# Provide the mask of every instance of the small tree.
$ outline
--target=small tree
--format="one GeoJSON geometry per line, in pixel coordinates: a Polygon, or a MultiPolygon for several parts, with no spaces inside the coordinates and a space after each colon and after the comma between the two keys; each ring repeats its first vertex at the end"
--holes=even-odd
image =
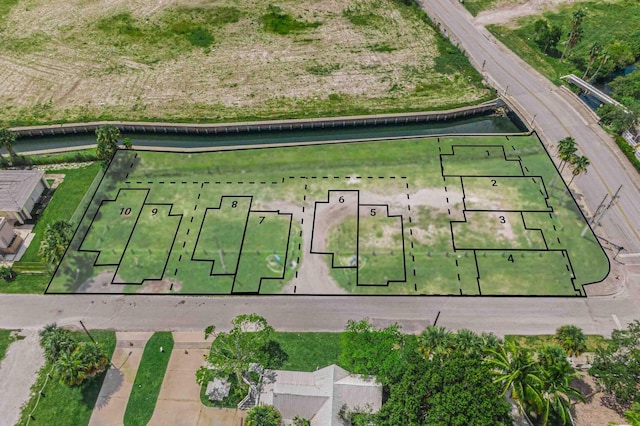
{"type": "Polygon", "coordinates": [[[272,406],[264,405],[258,405],[249,410],[245,422],[245,426],[281,426],[282,418],[280,413],[277,409],[272,406]]]}
{"type": "Polygon", "coordinates": [[[572,50],[578,42],[582,39],[583,33],[581,26],[586,14],[582,9],[577,9],[579,10],[574,11],[572,17],[571,29],[568,38],[567,42],[560,59],[562,61],[567,53],[570,54],[572,50]]]}
{"type": "Polygon", "coordinates": [[[13,145],[17,142],[17,134],[4,127],[0,127],[0,147],[4,147],[10,155],[13,160],[17,155],[13,149],[13,145]]]}
{"type": "Polygon", "coordinates": [[[310,420],[297,416],[293,418],[293,426],[311,426],[310,420]]]}
{"type": "Polygon", "coordinates": [[[590,164],[590,162],[586,156],[574,156],[574,158],[570,161],[572,166],[572,177],[567,186],[569,187],[575,178],[577,176],[588,171],[588,167],[590,164]]]}
{"type": "Polygon", "coordinates": [[[64,220],[59,220],[49,224],[45,230],[43,239],[38,252],[43,262],[53,266],[57,265],[61,260],[67,247],[69,244],[73,236],[73,226],[68,222],[64,220]]]}
{"type": "Polygon", "coordinates": [[[628,408],[634,403],[640,403],[640,389],[638,385],[640,381],[640,321],[636,320],[623,330],[614,330],[610,339],[605,347],[596,349],[596,354],[592,363],[592,367],[589,373],[595,376],[597,382],[604,390],[608,394],[614,397],[617,404],[624,409],[628,408]]]}
{"type": "MultiPolygon", "coordinates": [[[[265,347],[270,340],[274,331],[264,318],[255,314],[237,316],[232,322],[233,328],[227,333],[219,332],[212,343],[210,354],[207,358],[208,362],[213,366],[219,375],[224,376],[235,375],[238,384],[242,384],[242,373],[248,370],[250,363],[257,363],[264,366],[270,357],[265,352],[265,347]]],[[[202,385],[210,379],[210,370],[205,367],[201,367],[196,374],[196,381],[202,385]]],[[[214,334],[215,327],[211,326],[206,328],[205,335],[214,334]]]]}
{"type": "Polygon", "coordinates": [[[45,326],[39,333],[41,346],[44,349],[45,359],[53,365],[63,353],[69,353],[74,351],[76,344],[68,330],[58,327],[55,323],[45,326]]]}
{"type": "Polygon", "coordinates": [[[534,24],[534,40],[543,52],[547,53],[551,50],[556,50],[556,47],[561,37],[562,31],[558,26],[549,26],[548,22],[543,19],[539,19],[534,24]]]}
{"type": "Polygon", "coordinates": [[[5,281],[11,281],[14,279],[16,275],[12,268],[8,266],[1,266],[0,269],[0,279],[4,280],[5,281]]]}
{"type": "Polygon", "coordinates": [[[578,356],[586,350],[586,337],[581,329],[573,325],[567,325],[559,327],[556,331],[555,336],[556,340],[569,356],[578,356]]]}
{"type": "Polygon", "coordinates": [[[566,137],[558,142],[558,156],[561,160],[560,172],[561,174],[568,161],[573,159],[574,156],[577,151],[576,140],[572,137],[566,137]]]}
{"type": "Polygon", "coordinates": [[[105,125],[99,127],[96,131],[97,142],[96,153],[99,159],[107,161],[110,161],[113,157],[118,148],[118,140],[120,137],[120,132],[118,128],[112,125],[105,125]]]}

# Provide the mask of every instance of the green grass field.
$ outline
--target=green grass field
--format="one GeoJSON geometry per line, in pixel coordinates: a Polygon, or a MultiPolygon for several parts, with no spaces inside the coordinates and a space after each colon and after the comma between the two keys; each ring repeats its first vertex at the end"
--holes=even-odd
{"type": "Polygon", "coordinates": [[[16,340],[16,338],[12,337],[11,336],[12,330],[8,330],[0,329],[0,362],[2,361],[5,356],[7,350],[9,346],[12,342],[16,340]]]}
{"type": "Polygon", "coordinates": [[[107,172],[48,290],[53,293],[123,293],[242,294],[351,294],[556,295],[584,295],[583,285],[603,280],[609,272],[608,259],[591,231],[580,237],[586,221],[536,135],[427,138],[423,139],[268,148],[191,154],[136,151],[119,151],[107,172]]]}
{"type": "Polygon", "coordinates": [[[174,342],[171,332],[155,332],[146,345],[140,363],[126,409],[124,416],[124,424],[128,426],[146,425],[152,417],[168,363],[172,352],[174,342]],[[164,350],[164,352],[159,351],[161,346],[164,350]]]}
{"type": "MultiPolygon", "coordinates": [[[[32,388],[32,393],[30,399],[24,407],[18,425],[44,425],[76,426],[88,424],[105,377],[106,371],[79,386],[71,387],[60,383],[54,378],[49,379],[43,390],[43,386],[47,378],[47,374],[51,369],[51,364],[45,364],[39,373],[35,384],[32,388]],[[33,411],[41,388],[44,395],[40,398],[35,411],[33,411]],[[29,414],[33,412],[34,419],[29,420],[29,414]]],[[[104,351],[110,358],[115,348],[116,341],[115,332],[111,331],[92,331],[91,332],[94,339],[103,346],[104,351]]],[[[76,341],[80,342],[89,340],[84,332],[72,332],[76,341]]]]}

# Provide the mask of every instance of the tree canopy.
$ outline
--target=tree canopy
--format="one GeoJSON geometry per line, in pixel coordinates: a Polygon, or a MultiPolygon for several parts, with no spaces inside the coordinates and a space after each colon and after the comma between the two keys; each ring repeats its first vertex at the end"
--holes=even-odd
{"type": "Polygon", "coordinates": [[[74,229],[72,224],[64,220],[58,220],[47,225],[44,233],[44,237],[42,241],[38,252],[43,261],[44,262],[51,265],[57,265],[61,260],[73,236],[74,229]]]}
{"type": "Polygon", "coordinates": [[[93,342],[76,342],[73,338],[70,332],[65,329],[60,328],[55,324],[49,324],[40,331],[40,341],[45,353],[45,358],[53,367],[54,373],[61,383],[71,386],[78,385],[93,377],[104,370],[108,362],[107,356],[99,345],[93,342]]]}
{"type": "Polygon", "coordinates": [[[245,426],[280,426],[282,419],[281,415],[277,409],[272,406],[264,405],[259,405],[252,408],[247,412],[247,416],[245,422],[245,426]]]}
{"type": "MultiPolygon", "coordinates": [[[[242,373],[248,371],[250,363],[256,363],[269,368],[279,368],[286,359],[287,355],[277,342],[272,342],[273,330],[265,318],[256,314],[244,314],[236,317],[232,322],[232,329],[228,332],[219,332],[212,343],[211,349],[207,359],[209,364],[213,367],[213,371],[201,366],[196,375],[198,383],[204,384],[210,380],[212,374],[221,377],[227,377],[232,374],[236,376],[237,383],[242,383],[242,373]]],[[[209,326],[205,331],[206,335],[215,333],[215,326],[209,326]]]]}
{"type": "Polygon", "coordinates": [[[118,128],[112,125],[104,125],[95,130],[97,141],[96,153],[99,159],[107,161],[111,160],[118,148],[118,140],[120,137],[120,132],[118,128]]]}
{"type": "Polygon", "coordinates": [[[382,383],[386,383],[391,369],[399,365],[401,357],[400,350],[404,341],[404,337],[400,331],[400,326],[395,324],[383,329],[377,329],[365,319],[357,322],[352,320],[348,321],[345,332],[341,335],[341,342],[342,350],[340,358],[341,365],[350,372],[358,374],[376,375],[382,383]]]}
{"type": "Polygon", "coordinates": [[[640,389],[638,385],[640,381],[640,321],[635,319],[626,329],[613,331],[612,336],[605,347],[598,348],[589,373],[595,376],[597,381],[603,388],[605,392],[614,397],[618,405],[623,408],[629,408],[634,403],[640,403],[640,389]]]}
{"type": "Polygon", "coordinates": [[[578,356],[586,350],[586,337],[580,328],[572,325],[567,325],[559,327],[556,331],[555,339],[566,352],[570,356],[578,356]]]}

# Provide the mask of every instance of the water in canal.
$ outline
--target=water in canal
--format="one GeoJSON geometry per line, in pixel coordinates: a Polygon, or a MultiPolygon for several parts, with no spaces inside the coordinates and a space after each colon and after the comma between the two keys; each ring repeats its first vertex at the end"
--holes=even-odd
{"type": "MultiPolygon", "coordinates": [[[[133,145],[178,148],[199,148],[221,146],[234,146],[281,143],[298,143],[321,141],[350,140],[372,138],[414,137],[442,134],[469,134],[514,133],[527,131],[516,117],[511,118],[491,115],[484,115],[471,118],[434,123],[428,123],[347,127],[304,130],[232,133],[220,135],[152,134],[148,133],[122,134],[131,139],[133,145]]],[[[17,152],[37,151],[94,144],[96,137],[92,134],[71,135],[21,138],[14,147],[17,152]]]]}

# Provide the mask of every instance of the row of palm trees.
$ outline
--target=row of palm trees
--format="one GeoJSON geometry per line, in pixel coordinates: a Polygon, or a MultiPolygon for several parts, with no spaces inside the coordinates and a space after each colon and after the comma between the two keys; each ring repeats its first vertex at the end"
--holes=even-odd
{"type": "Polygon", "coordinates": [[[567,164],[569,164],[572,170],[572,177],[567,186],[570,186],[576,176],[587,172],[587,168],[590,164],[589,159],[585,156],[577,155],[578,148],[577,147],[576,142],[573,137],[566,137],[558,142],[558,156],[561,161],[560,172],[561,174],[567,164]]]}
{"type": "Polygon", "coordinates": [[[570,384],[577,375],[566,358],[569,354],[576,355],[585,350],[585,336],[579,328],[572,326],[565,326],[558,329],[556,336],[557,345],[547,345],[536,351],[521,346],[513,340],[504,342],[491,333],[483,333],[479,335],[469,330],[463,329],[454,334],[441,327],[433,326],[425,329],[417,338],[418,348],[423,355],[428,358],[449,354],[454,351],[481,354],[487,364],[491,366],[495,374],[495,382],[502,384],[503,395],[508,396],[517,404],[522,413],[536,420],[536,424],[547,425],[551,419],[560,424],[571,424],[571,401],[584,401],[583,395],[570,384]]]}

